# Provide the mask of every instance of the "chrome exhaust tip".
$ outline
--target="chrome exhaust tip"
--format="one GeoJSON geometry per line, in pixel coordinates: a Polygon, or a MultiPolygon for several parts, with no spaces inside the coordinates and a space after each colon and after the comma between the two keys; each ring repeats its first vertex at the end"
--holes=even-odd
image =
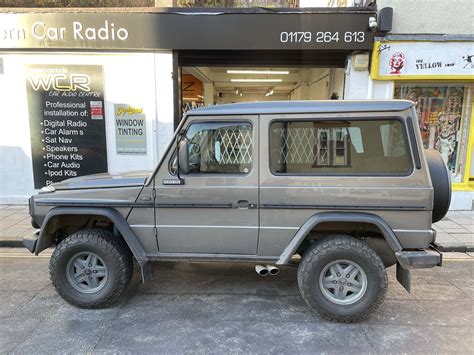
{"type": "Polygon", "coordinates": [[[264,266],[260,265],[256,265],[255,267],[255,271],[256,271],[258,275],[263,276],[267,276],[269,274],[269,270],[264,266]]]}
{"type": "Polygon", "coordinates": [[[279,274],[279,268],[276,267],[271,265],[267,265],[266,267],[270,275],[274,276],[275,275],[279,274]]]}

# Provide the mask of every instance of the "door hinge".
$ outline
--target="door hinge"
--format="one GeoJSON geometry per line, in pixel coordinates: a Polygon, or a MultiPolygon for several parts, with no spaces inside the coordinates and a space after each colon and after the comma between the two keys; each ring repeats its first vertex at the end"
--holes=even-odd
{"type": "Polygon", "coordinates": [[[152,191],[152,195],[155,200],[156,197],[156,191],[154,188],[152,191]]]}
{"type": "Polygon", "coordinates": [[[154,235],[157,239],[158,235],[158,231],[156,227],[154,227],[154,235]]]}

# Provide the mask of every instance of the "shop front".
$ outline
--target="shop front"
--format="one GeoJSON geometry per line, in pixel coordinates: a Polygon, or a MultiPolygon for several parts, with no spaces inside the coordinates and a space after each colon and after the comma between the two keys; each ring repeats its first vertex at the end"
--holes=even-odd
{"type": "Polygon", "coordinates": [[[416,107],[423,142],[425,149],[437,149],[450,170],[454,194],[451,209],[471,209],[474,192],[474,163],[471,163],[474,149],[473,99],[474,91],[474,65],[473,60],[474,42],[466,41],[396,41],[384,40],[375,42],[372,61],[371,76],[376,89],[373,96],[382,95],[378,90],[396,99],[408,99],[417,103],[416,107]]]}
{"type": "Polygon", "coordinates": [[[345,76],[346,63],[356,57],[366,58],[373,45],[373,33],[368,26],[370,17],[377,15],[374,8],[344,9],[293,9],[289,10],[241,9],[198,10],[194,9],[170,9],[165,12],[67,12],[24,12],[0,14],[0,93],[4,126],[0,132],[0,203],[25,202],[28,196],[44,186],[64,179],[93,173],[151,169],[156,165],[167,146],[184,110],[190,107],[228,102],[283,99],[357,98],[359,88],[368,81],[367,62],[354,66],[355,73],[367,76],[366,81],[359,83],[357,75],[345,76]]]}

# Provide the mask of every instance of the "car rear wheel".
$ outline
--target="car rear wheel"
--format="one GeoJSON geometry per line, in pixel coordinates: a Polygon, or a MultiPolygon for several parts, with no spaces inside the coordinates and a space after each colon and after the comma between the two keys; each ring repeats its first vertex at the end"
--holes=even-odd
{"type": "Polygon", "coordinates": [[[50,276],[55,289],[63,299],[76,306],[83,308],[102,308],[114,304],[130,283],[133,271],[133,261],[132,256],[128,248],[122,240],[118,239],[106,230],[92,229],[77,232],[62,240],[53,252],[50,262],[50,276]]]}
{"type": "Polygon", "coordinates": [[[337,235],[325,238],[316,242],[307,249],[303,256],[298,269],[298,282],[301,294],[308,305],[325,319],[347,323],[362,320],[375,310],[383,301],[387,292],[388,282],[384,264],[375,251],[358,239],[348,236],[337,235]]]}

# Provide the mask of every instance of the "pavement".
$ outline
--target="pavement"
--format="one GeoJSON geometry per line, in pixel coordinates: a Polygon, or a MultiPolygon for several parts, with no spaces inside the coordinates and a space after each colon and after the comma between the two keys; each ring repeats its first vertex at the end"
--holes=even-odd
{"type": "Polygon", "coordinates": [[[472,354],[474,347],[474,253],[445,253],[444,266],[432,269],[414,270],[412,274],[412,293],[408,294],[395,280],[394,267],[389,268],[389,289],[386,300],[378,311],[365,321],[357,324],[342,324],[325,321],[310,311],[299,295],[295,267],[284,267],[278,276],[259,277],[251,264],[189,263],[162,262],[155,264],[155,279],[145,285],[140,283],[137,267],[130,288],[114,307],[101,310],[85,310],[76,308],[63,301],[55,292],[48,278],[48,250],[37,257],[31,256],[22,248],[2,248],[0,255],[0,352],[14,354],[88,353],[238,354],[279,354],[283,353],[370,354],[390,353],[441,354],[449,353],[472,354]]]}
{"type": "Polygon", "coordinates": [[[21,241],[22,237],[34,231],[31,225],[31,218],[28,211],[28,206],[24,205],[0,205],[0,247],[12,247],[21,246],[21,241]]]}
{"type": "MultiPolygon", "coordinates": [[[[464,252],[469,251],[474,252],[474,210],[469,211],[450,211],[444,219],[433,226],[437,231],[437,237],[436,241],[441,251],[447,251],[464,252]]],[[[26,235],[34,231],[30,224],[31,220],[28,211],[28,206],[20,205],[0,205],[0,247],[22,247],[21,240],[25,234],[26,235]]]]}
{"type": "Polygon", "coordinates": [[[474,252],[474,210],[469,211],[449,211],[446,217],[442,220],[434,224],[434,228],[437,232],[436,243],[441,251],[465,252],[467,251],[474,252]]]}

